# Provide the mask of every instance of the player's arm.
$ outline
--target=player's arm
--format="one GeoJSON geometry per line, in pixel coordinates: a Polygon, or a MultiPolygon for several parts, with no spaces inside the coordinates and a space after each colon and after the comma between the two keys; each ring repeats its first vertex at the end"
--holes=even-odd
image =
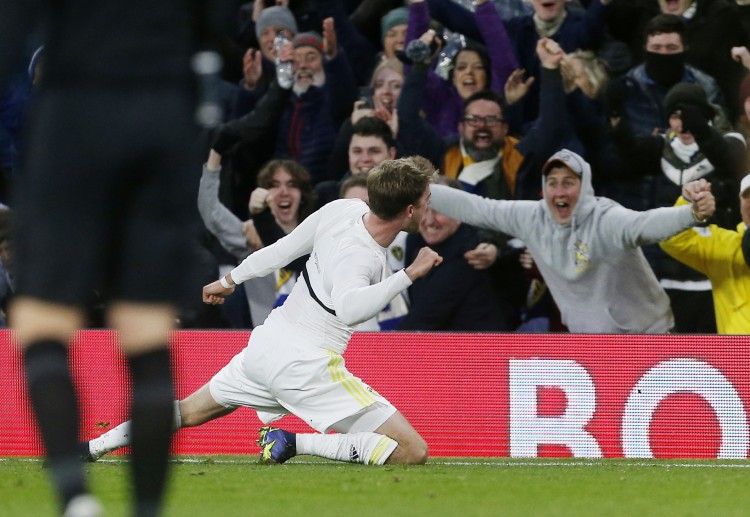
{"type": "Polygon", "coordinates": [[[321,219],[320,209],[308,217],[289,234],[271,245],[258,250],[248,257],[227,275],[203,287],[203,302],[210,304],[222,304],[225,297],[231,294],[237,285],[252,278],[265,276],[302,256],[311,252],[313,247],[315,234],[318,225],[321,219]]]}
{"type": "Polygon", "coordinates": [[[335,257],[328,266],[329,271],[335,271],[331,296],[336,314],[345,324],[352,326],[374,317],[400,292],[411,285],[416,279],[425,275],[435,266],[442,262],[442,257],[428,247],[422,248],[413,263],[407,268],[399,271],[379,282],[372,284],[372,278],[379,275],[381,264],[366,250],[352,246],[335,257]]]}
{"type": "Polygon", "coordinates": [[[750,227],[745,230],[742,242],[742,250],[746,264],[750,267],[750,227]]]}

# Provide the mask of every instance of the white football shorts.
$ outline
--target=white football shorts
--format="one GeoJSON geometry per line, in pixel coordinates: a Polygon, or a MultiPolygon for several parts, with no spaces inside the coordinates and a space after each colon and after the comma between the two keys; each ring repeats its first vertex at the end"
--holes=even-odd
{"type": "Polygon", "coordinates": [[[396,408],[367,384],[346,369],[344,358],[338,353],[315,346],[302,334],[289,327],[280,330],[279,326],[263,325],[254,329],[247,347],[239,353],[209,381],[210,393],[217,403],[228,408],[245,407],[253,408],[265,424],[288,414],[294,414],[318,431],[324,433],[330,430],[349,432],[374,431],[396,412],[396,408]]]}

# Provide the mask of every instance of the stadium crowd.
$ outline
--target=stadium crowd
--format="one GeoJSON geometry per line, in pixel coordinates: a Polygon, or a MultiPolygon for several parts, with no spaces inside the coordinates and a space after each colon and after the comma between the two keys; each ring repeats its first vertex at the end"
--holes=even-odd
{"type": "MultiPolygon", "coordinates": [[[[386,160],[420,154],[435,164],[441,185],[498,201],[540,201],[554,188],[548,177],[563,164],[579,176],[587,197],[579,205],[594,206],[592,193],[611,199],[629,225],[673,225],[624,229],[609,238],[601,233],[555,252],[575,258],[579,277],[567,277],[544,241],[557,232],[585,229],[590,212],[580,209],[550,228],[493,224],[474,227],[436,209],[450,206],[444,201],[429,209],[416,234],[399,236],[388,248],[388,266],[393,272],[408,266],[423,245],[440,251],[445,263],[417,281],[373,319],[357,326],[360,330],[530,331],[578,331],[718,333],[750,334],[750,74],[750,0],[257,0],[237,5],[236,26],[213,39],[225,62],[215,92],[223,108],[223,124],[202,136],[192,170],[185,170],[184,181],[195,183],[196,211],[184,215],[195,220],[194,252],[202,264],[199,286],[229,272],[244,258],[289,233],[317,208],[338,198],[358,197],[367,201],[367,173],[386,160]],[[689,225],[635,214],[699,201],[704,190],[713,193],[717,210],[699,225],[658,243],[689,225]],[[586,305],[604,298],[623,307],[620,316],[636,326],[592,326],[586,305]],[[641,250],[621,254],[613,249],[641,248],[649,267],[639,268],[641,250]],[[683,187],[702,179],[685,197],[683,187]],[[652,314],[640,317],[627,304],[652,314]]],[[[13,292],[11,221],[13,181],[23,174],[18,156],[24,144],[23,115],[33,108],[34,90],[44,78],[44,46],[30,50],[28,64],[0,96],[0,303],[4,308],[13,292]]],[[[307,258],[303,256],[271,277],[251,280],[219,306],[204,305],[197,291],[194,304],[182,308],[180,320],[184,328],[253,328],[289,293],[307,258]]],[[[90,312],[90,325],[102,324],[95,301],[90,312]]]]}

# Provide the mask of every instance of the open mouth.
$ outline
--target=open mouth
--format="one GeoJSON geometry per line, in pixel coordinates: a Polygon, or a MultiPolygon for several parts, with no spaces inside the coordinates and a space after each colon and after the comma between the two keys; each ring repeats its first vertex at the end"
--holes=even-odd
{"type": "Polygon", "coordinates": [[[475,91],[479,88],[478,87],[476,80],[473,78],[468,78],[461,81],[461,87],[466,90],[471,91],[475,91]]]}
{"type": "Polygon", "coordinates": [[[666,0],[665,5],[666,3],[667,11],[672,12],[678,11],[680,3],[679,0],[666,0]]]}
{"type": "Polygon", "coordinates": [[[563,201],[557,201],[554,205],[555,211],[557,214],[559,219],[563,220],[567,220],[571,217],[572,213],[571,205],[567,202],[563,201]]]}
{"type": "Polygon", "coordinates": [[[475,146],[480,147],[485,147],[489,146],[492,142],[492,133],[487,130],[478,130],[474,135],[473,139],[475,146]]]}

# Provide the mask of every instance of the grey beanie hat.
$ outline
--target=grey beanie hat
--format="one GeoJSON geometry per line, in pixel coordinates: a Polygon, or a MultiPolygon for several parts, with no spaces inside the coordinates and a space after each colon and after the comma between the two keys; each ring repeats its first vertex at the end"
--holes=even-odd
{"type": "Polygon", "coordinates": [[[259,40],[262,32],[269,26],[278,25],[290,31],[294,36],[298,31],[296,21],[293,14],[288,8],[281,6],[272,6],[262,10],[255,24],[256,36],[259,40]]]}

